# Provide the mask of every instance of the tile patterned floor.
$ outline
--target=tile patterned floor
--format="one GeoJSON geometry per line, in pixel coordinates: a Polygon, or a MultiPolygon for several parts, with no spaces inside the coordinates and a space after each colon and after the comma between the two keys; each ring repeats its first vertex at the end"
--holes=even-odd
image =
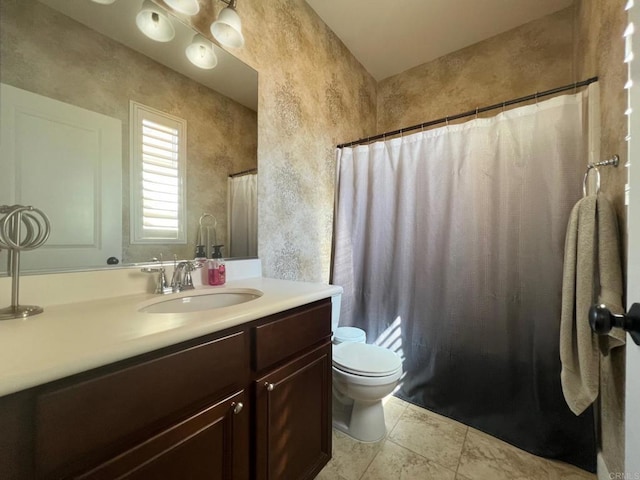
{"type": "Polygon", "coordinates": [[[320,480],[574,480],[595,480],[596,476],[571,465],[535,456],[477,430],[394,397],[387,397],[385,405],[387,436],[379,442],[372,444],[359,443],[339,431],[333,431],[333,458],[316,478],[320,480]]]}

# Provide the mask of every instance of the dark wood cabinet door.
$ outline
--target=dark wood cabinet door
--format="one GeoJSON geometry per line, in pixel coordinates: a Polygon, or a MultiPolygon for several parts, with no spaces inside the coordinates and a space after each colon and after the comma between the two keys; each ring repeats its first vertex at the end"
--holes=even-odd
{"type": "Polygon", "coordinates": [[[72,380],[44,388],[37,396],[35,407],[35,429],[36,473],[38,478],[49,479],[65,478],[112,458],[130,446],[140,444],[156,433],[172,426],[188,414],[232,393],[246,388],[249,381],[249,336],[241,331],[217,338],[167,354],[161,354],[123,368],[113,367],[81,381],[72,380]]]}
{"type": "Polygon", "coordinates": [[[296,480],[313,478],[331,458],[331,344],[328,343],[263,376],[255,382],[256,430],[256,478],[260,480],[296,480]]]}
{"type": "Polygon", "coordinates": [[[114,479],[141,480],[249,480],[249,431],[250,411],[245,392],[241,391],[203,410],[94,469],[75,478],[79,480],[110,480],[114,479]]]}

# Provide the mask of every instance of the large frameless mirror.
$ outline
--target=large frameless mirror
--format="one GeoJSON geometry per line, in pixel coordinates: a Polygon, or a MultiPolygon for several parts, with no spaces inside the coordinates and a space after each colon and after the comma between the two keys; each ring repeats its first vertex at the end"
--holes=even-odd
{"type": "MultiPolygon", "coordinates": [[[[210,33],[195,31],[155,3],[150,5],[168,18],[175,32],[169,41],[153,41],[142,33],[135,23],[141,11],[149,7],[149,0],[128,0],[105,4],[87,0],[3,0],[0,4],[0,81],[2,85],[0,159],[0,204],[34,205],[49,215],[53,229],[46,245],[23,256],[22,271],[32,272],[92,269],[149,261],[154,256],[194,258],[198,242],[209,252],[212,244],[224,244],[225,257],[251,257],[257,255],[256,207],[257,155],[257,72],[211,41],[210,33]],[[176,198],[172,189],[159,200],[149,178],[165,179],[177,174],[175,180],[166,181],[184,196],[174,215],[173,207],[163,210],[167,198],[176,198]],[[153,159],[163,160],[174,144],[181,152],[182,174],[153,159]],[[212,53],[217,61],[198,65],[192,60],[212,53]],[[153,224],[155,235],[135,234],[135,227],[143,231],[148,223],[153,224]],[[161,229],[173,230],[178,223],[182,233],[163,234],[161,229]],[[151,204],[139,201],[151,195],[151,204]]],[[[6,271],[6,251],[0,251],[0,271],[6,271]]]]}

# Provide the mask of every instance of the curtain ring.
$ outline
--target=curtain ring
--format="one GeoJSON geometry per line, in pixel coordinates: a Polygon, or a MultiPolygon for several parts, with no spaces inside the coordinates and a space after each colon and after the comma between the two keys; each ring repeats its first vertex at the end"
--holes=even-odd
{"type": "Polygon", "coordinates": [[[574,82],[574,92],[573,90],[574,96],[577,92],[577,82],[574,82]]]}
{"type": "Polygon", "coordinates": [[[506,101],[502,103],[502,113],[505,113],[506,101]]]}
{"type": "Polygon", "coordinates": [[[535,93],[535,98],[536,106],[538,106],[538,92],[535,93]]]}
{"type": "Polygon", "coordinates": [[[478,112],[479,108],[477,107],[476,106],[475,115],[475,119],[478,119],[478,112]]]}
{"type": "Polygon", "coordinates": [[[399,132],[401,139],[403,136],[403,129],[400,129],[399,132]]]}
{"type": "Polygon", "coordinates": [[[449,120],[448,116],[446,117],[445,118],[446,125],[448,128],[449,124],[449,120]]]}

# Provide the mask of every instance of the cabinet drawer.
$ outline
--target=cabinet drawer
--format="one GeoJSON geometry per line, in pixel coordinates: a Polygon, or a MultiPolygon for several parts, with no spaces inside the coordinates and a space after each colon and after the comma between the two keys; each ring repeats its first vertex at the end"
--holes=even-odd
{"type": "Polygon", "coordinates": [[[186,412],[191,406],[200,405],[223,392],[246,382],[248,373],[247,338],[243,331],[196,346],[122,369],[40,395],[36,400],[36,469],[39,477],[64,476],[89,462],[93,462],[164,425],[166,418],[186,412]]]}
{"type": "Polygon", "coordinates": [[[322,341],[331,335],[331,300],[327,299],[310,305],[304,308],[291,311],[287,315],[253,328],[255,350],[253,366],[256,371],[260,371],[285,359],[302,350],[322,341]]]}

